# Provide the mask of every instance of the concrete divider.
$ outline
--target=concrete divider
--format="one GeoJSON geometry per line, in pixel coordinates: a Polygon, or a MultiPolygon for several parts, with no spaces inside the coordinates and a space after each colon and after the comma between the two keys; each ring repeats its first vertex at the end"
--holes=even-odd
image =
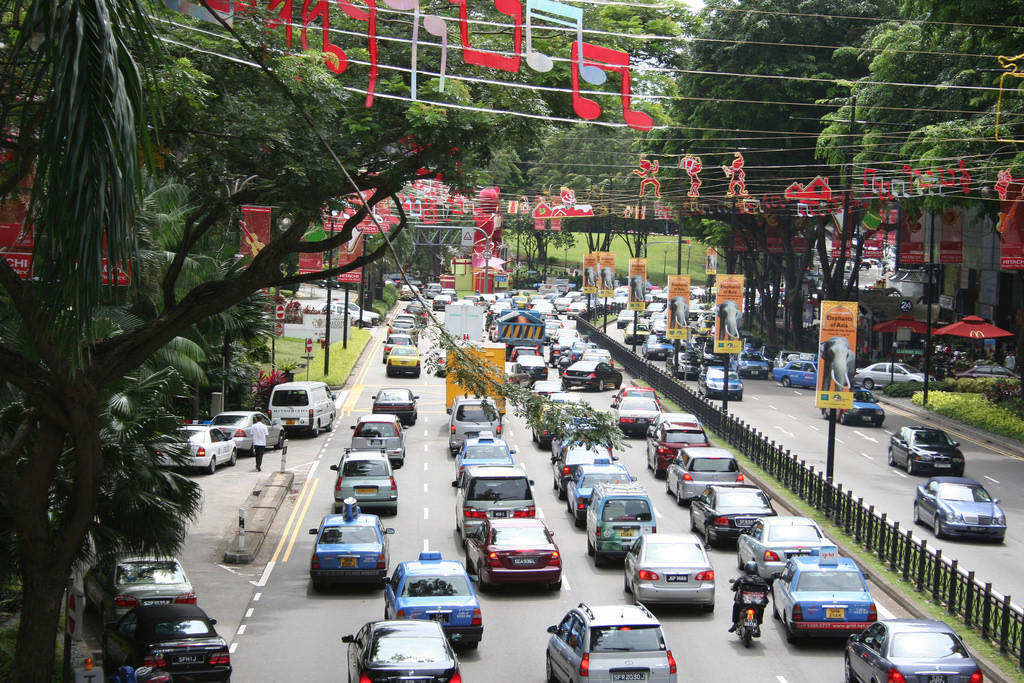
{"type": "Polygon", "coordinates": [[[245,525],[244,532],[236,534],[224,554],[224,562],[234,564],[248,564],[253,562],[268,534],[277,512],[291,488],[295,474],[289,470],[284,472],[273,472],[258,484],[247,498],[243,505],[245,525]]]}

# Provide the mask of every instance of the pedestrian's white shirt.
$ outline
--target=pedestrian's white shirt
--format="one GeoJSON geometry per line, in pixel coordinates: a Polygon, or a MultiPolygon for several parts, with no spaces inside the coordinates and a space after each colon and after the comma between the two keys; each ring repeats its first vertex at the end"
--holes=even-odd
{"type": "Polygon", "coordinates": [[[268,429],[264,423],[257,421],[252,425],[252,440],[253,446],[266,446],[266,439],[268,435],[268,429]]]}

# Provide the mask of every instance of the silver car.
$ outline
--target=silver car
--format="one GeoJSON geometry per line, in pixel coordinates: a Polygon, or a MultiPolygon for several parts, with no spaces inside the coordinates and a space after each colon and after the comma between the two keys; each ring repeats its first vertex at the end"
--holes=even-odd
{"type": "Polygon", "coordinates": [[[404,465],[406,447],[405,438],[405,433],[400,420],[397,416],[390,414],[372,414],[360,417],[352,427],[353,435],[350,445],[351,449],[383,449],[394,467],[399,468],[404,465]]]}
{"type": "Polygon", "coordinates": [[[627,396],[615,407],[610,408],[610,414],[623,432],[630,435],[646,435],[649,428],[655,421],[662,411],[656,399],[639,396],[627,396]]]}
{"type": "Polygon", "coordinates": [[[502,437],[502,417],[496,403],[492,399],[468,398],[460,400],[456,399],[450,411],[449,432],[449,451],[453,457],[461,450],[466,438],[477,438],[481,432],[489,431],[496,437],[502,437]]]}
{"type": "Polygon", "coordinates": [[[810,555],[813,549],[832,544],[818,524],[809,518],[792,516],[778,516],[758,519],[749,527],[742,532],[737,541],[737,563],[741,566],[750,561],[757,563],[759,575],[768,580],[775,573],[781,572],[790,557],[810,555]]]}
{"type": "Polygon", "coordinates": [[[348,498],[355,498],[362,510],[380,510],[393,514],[398,513],[398,490],[391,464],[385,452],[379,449],[346,449],[339,464],[331,466],[331,470],[339,472],[334,489],[334,512],[338,515],[344,508],[343,501],[348,498]]]}
{"type": "Polygon", "coordinates": [[[707,612],[713,611],[715,606],[715,576],[713,567],[701,542],[693,533],[677,534],[652,533],[640,536],[629,549],[624,559],[624,588],[632,594],[635,600],[643,604],[652,603],[698,604],[707,612]]]}
{"type": "MultiPolygon", "coordinates": [[[[857,371],[853,378],[854,382],[859,384],[865,389],[870,390],[877,386],[881,387],[891,383],[924,382],[925,375],[910,366],[900,363],[879,362],[857,371]]],[[[936,381],[934,376],[929,375],[930,381],[936,381]]]]}
{"type": "Polygon", "coordinates": [[[129,610],[137,606],[167,604],[196,604],[196,595],[194,589],[179,561],[174,558],[130,557],[122,559],[104,561],[93,566],[84,576],[83,589],[87,603],[101,614],[103,624],[118,620],[129,610]]]}
{"type": "Polygon", "coordinates": [[[675,497],[677,504],[681,505],[699,496],[709,484],[719,484],[744,483],[744,476],[740,471],[739,465],[734,455],[726,449],[710,447],[682,448],[669,465],[666,471],[666,492],[675,497]]]}
{"type": "Polygon", "coordinates": [[[200,469],[212,475],[218,465],[225,463],[234,467],[237,461],[237,449],[235,443],[225,432],[223,428],[215,427],[208,425],[187,425],[181,428],[189,440],[189,447],[192,458],[190,466],[196,469],[200,469]]]}
{"type": "Polygon", "coordinates": [[[253,450],[252,437],[252,427],[255,422],[262,422],[267,428],[266,446],[275,449],[283,448],[285,441],[285,430],[278,420],[267,417],[264,413],[253,411],[230,411],[220,413],[212,418],[209,424],[227,429],[230,433],[237,450],[251,455],[253,450]]]}

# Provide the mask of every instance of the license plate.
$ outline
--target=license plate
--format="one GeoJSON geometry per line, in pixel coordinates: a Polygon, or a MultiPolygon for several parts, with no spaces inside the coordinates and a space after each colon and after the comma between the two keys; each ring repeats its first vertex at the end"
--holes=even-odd
{"type": "Polygon", "coordinates": [[[947,677],[944,675],[929,674],[927,681],[929,683],[946,683],[947,677]]]}
{"type": "Polygon", "coordinates": [[[479,432],[466,432],[465,434],[465,438],[477,438],[479,434],[479,432]]]}
{"type": "Polygon", "coordinates": [[[754,520],[751,518],[735,518],[734,523],[739,527],[748,527],[752,525],[754,520]]]}
{"type": "Polygon", "coordinates": [[[647,672],[630,672],[614,673],[614,671],[611,675],[611,681],[647,681],[647,672]]]}
{"type": "Polygon", "coordinates": [[[649,423],[649,419],[647,418],[637,418],[636,421],[639,424],[647,424],[649,423]]]}
{"type": "Polygon", "coordinates": [[[168,604],[172,603],[170,599],[145,599],[140,602],[144,606],[151,605],[168,604]]]}
{"type": "Polygon", "coordinates": [[[490,512],[492,518],[507,518],[507,510],[494,510],[490,512]]]}
{"type": "Polygon", "coordinates": [[[203,663],[205,660],[205,656],[201,654],[188,654],[184,655],[177,655],[173,656],[172,661],[177,664],[194,664],[203,663]]]}
{"type": "Polygon", "coordinates": [[[983,532],[987,530],[986,527],[980,526],[971,526],[967,529],[972,532],[983,532]]]}
{"type": "Polygon", "coordinates": [[[428,613],[429,620],[434,621],[441,623],[448,623],[449,617],[448,613],[441,613],[435,612],[433,613],[428,613]]]}
{"type": "Polygon", "coordinates": [[[339,557],[339,567],[357,567],[357,558],[353,557],[339,557]]]}
{"type": "Polygon", "coordinates": [[[935,463],[935,467],[938,468],[950,468],[952,464],[946,463],[935,463]]]}
{"type": "Polygon", "coordinates": [[[826,608],[825,613],[826,619],[845,619],[845,608],[826,608]]]}
{"type": "Polygon", "coordinates": [[[677,582],[688,582],[688,575],[666,575],[666,581],[670,583],[677,582]]]}
{"type": "Polygon", "coordinates": [[[537,563],[534,558],[513,558],[512,561],[513,565],[518,566],[531,566],[537,563]]]}
{"type": "Polygon", "coordinates": [[[377,487],[355,487],[355,494],[373,494],[377,492],[377,487]]]}
{"type": "Polygon", "coordinates": [[[635,533],[635,529],[631,528],[619,528],[619,534],[620,538],[630,538],[634,537],[635,533]]]}
{"type": "Polygon", "coordinates": [[[383,446],[383,440],[381,439],[368,439],[367,442],[368,446],[383,446]]]}
{"type": "Polygon", "coordinates": [[[285,419],[284,422],[287,425],[294,425],[296,422],[296,420],[292,419],[285,419]]]}

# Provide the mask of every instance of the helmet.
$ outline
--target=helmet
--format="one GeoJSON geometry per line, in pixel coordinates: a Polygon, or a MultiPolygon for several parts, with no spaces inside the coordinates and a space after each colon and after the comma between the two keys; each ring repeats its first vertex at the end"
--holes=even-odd
{"type": "Polygon", "coordinates": [[[744,564],[743,568],[746,574],[751,575],[758,575],[758,567],[755,561],[749,561],[744,564]]]}

